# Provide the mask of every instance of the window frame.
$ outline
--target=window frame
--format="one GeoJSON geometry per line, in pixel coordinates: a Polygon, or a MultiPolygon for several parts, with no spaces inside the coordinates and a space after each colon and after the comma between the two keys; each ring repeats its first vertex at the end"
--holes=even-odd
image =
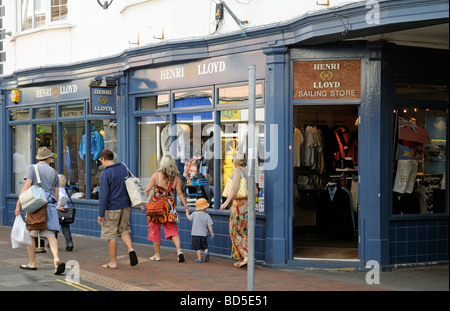
{"type": "MultiPolygon", "coordinates": [[[[45,22],[41,25],[36,26],[36,10],[35,8],[36,0],[30,0],[32,9],[31,18],[31,27],[24,29],[23,17],[23,7],[22,0],[16,2],[17,6],[17,28],[19,34],[32,32],[44,29],[51,26],[56,25],[60,25],[69,22],[70,6],[68,0],[65,5],[67,7],[67,11],[66,16],[55,19],[53,15],[52,8],[56,6],[51,4],[53,3],[50,1],[43,0],[42,5],[43,6],[42,11],[45,17],[45,22]]],[[[58,6],[65,6],[63,4],[58,6]]]]}
{"type": "MultiPolygon", "coordinates": [[[[449,90],[449,85],[448,81],[445,81],[433,79],[424,80],[416,77],[407,77],[397,76],[392,79],[391,84],[392,90],[390,97],[391,101],[390,112],[390,126],[391,128],[389,136],[391,146],[394,146],[395,138],[394,139],[395,124],[394,120],[395,116],[394,110],[402,108],[415,109],[413,108],[428,109],[443,109],[446,113],[447,137],[446,139],[447,143],[446,156],[449,157],[449,141],[450,137],[448,131],[450,119],[449,115],[450,111],[448,107],[449,101],[445,101],[421,99],[419,100],[400,98],[397,95],[396,86],[402,83],[417,85],[446,85],[447,93],[449,90]]],[[[399,219],[403,220],[408,219],[432,219],[449,216],[448,215],[450,211],[447,205],[446,209],[443,213],[421,214],[423,213],[407,214],[398,214],[394,213],[394,208],[393,199],[391,198],[390,210],[389,211],[390,219],[395,220],[399,219]]],[[[395,174],[391,175],[389,183],[389,187],[391,190],[391,196],[394,184],[395,174]]],[[[396,146],[391,150],[390,159],[393,159],[396,151],[396,146]]],[[[394,160],[389,163],[390,171],[393,171],[394,165],[394,160]]],[[[448,191],[449,183],[448,177],[446,177],[445,189],[448,191]]],[[[446,170],[448,170],[448,162],[447,164],[446,170]]],[[[448,205],[448,202],[443,203],[448,205]]]]}
{"type": "MultiPolygon", "coordinates": [[[[248,81],[239,82],[184,88],[165,90],[159,90],[156,92],[140,93],[130,94],[130,98],[133,104],[133,114],[135,137],[135,146],[139,146],[139,135],[138,132],[139,123],[142,117],[147,117],[164,115],[170,118],[171,125],[177,124],[178,116],[194,112],[196,113],[207,112],[212,112],[213,116],[212,125],[221,127],[221,113],[230,110],[249,110],[249,100],[238,103],[226,104],[218,104],[219,98],[219,89],[223,88],[241,86],[248,86],[248,81]],[[175,107],[175,95],[178,93],[192,93],[212,90],[211,105],[205,105],[185,107],[175,107]],[[138,110],[138,100],[143,97],[157,96],[159,94],[168,94],[170,95],[170,102],[169,109],[138,110]]],[[[221,170],[223,163],[221,158],[214,158],[214,188],[215,193],[221,193],[223,184],[221,170]]],[[[265,92],[265,79],[258,79],[256,84],[261,86],[261,101],[255,105],[257,109],[264,108],[264,125],[266,121],[265,92]]],[[[130,151],[131,158],[139,158],[139,147],[130,151]]],[[[218,210],[221,204],[220,200],[215,200],[213,209],[218,210]]],[[[221,144],[222,139],[221,135],[213,142],[221,144]]],[[[141,168],[137,166],[132,168],[139,172],[141,168]]],[[[204,121],[208,123],[212,121],[204,121]]]]}
{"type": "MultiPolygon", "coordinates": [[[[6,107],[7,118],[8,134],[10,141],[14,141],[12,127],[19,125],[30,125],[31,148],[30,163],[35,163],[36,149],[35,136],[37,124],[48,124],[55,125],[56,144],[56,148],[53,152],[60,154],[64,152],[62,144],[62,133],[63,123],[70,122],[83,122],[85,129],[90,129],[93,121],[103,120],[106,116],[88,114],[89,108],[89,99],[81,99],[77,100],[55,102],[44,104],[33,104],[21,105],[20,107],[14,106],[6,107]],[[72,105],[83,105],[83,116],[61,116],[60,114],[62,107],[72,105]],[[32,118],[35,110],[48,107],[53,108],[55,113],[53,118],[40,119],[32,118]],[[29,113],[29,119],[25,120],[11,120],[9,116],[10,112],[19,109],[28,109],[29,113]]],[[[91,182],[92,178],[88,172],[90,171],[90,163],[87,161],[87,168],[84,177],[86,184],[86,198],[80,199],[83,203],[90,200],[99,201],[96,199],[92,199],[92,191],[91,182]]],[[[14,179],[13,171],[9,170],[7,173],[11,181],[8,185],[6,191],[7,195],[15,195],[13,183],[14,179]]],[[[55,158],[58,173],[63,172],[63,156],[55,158]]],[[[11,168],[13,163],[13,147],[6,148],[10,158],[11,168]]],[[[110,115],[108,119],[117,121],[117,115],[110,115]]]]}

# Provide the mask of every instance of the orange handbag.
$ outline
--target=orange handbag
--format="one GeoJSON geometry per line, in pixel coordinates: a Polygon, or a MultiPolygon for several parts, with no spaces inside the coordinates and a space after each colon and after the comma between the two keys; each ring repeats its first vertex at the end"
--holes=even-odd
{"type": "Polygon", "coordinates": [[[153,217],[158,216],[163,216],[165,213],[165,199],[172,185],[170,184],[165,193],[164,196],[153,196],[149,201],[147,205],[147,210],[146,215],[149,216],[153,217]]]}

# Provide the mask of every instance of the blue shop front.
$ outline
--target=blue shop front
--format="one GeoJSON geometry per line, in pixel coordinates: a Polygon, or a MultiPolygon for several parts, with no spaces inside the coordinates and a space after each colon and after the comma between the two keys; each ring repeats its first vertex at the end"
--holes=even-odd
{"type": "MultiPolygon", "coordinates": [[[[229,235],[229,210],[221,211],[222,191],[233,168],[232,155],[239,150],[248,151],[248,67],[256,64],[256,183],[257,187],[255,243],[255,256],[258,262],[274,267],[364,268],[367,262],[374,260],[382,266],[448,262],[448,167],[448,50],[400,46],[393,43],[337,40],[342,24],[338,19],[324,23],[319,14],[310,19],[312,28],[329,29],[329,37],[316,36],[318,41],[309,41],[300,35],[305,26],[302,19],[263,31],[247,32],[247,37],[225,36],[205,44],[205,40],[173,43],[170,47],[152,46],[124,52],[121,56],[73,65],[26,71],[0,80],[2,94],[0,127],[2,131],[0,198],[0,224],[12,227],[16,202],[24,183],[23,177],[27,166],[34,163],[37,148],[48,146],[57,156],[52,165],[70,181],[67,186],[78,209],[72,233],[100,237],[100,227],[97,223],[99,174],[102,168],[97,156],[102,148],[111,149],[146,186],[164,154],[171,154],[176,158],[188,204],[193,211],[196,199],[203,197],[212,204],[207,210],[214,222],[215,239],[209,243],[211,254],[228,257],[232,251],[229,235]]],[[[132,208],[132,239],[137,243],[149,244],[147,219],[140,208],[132,208]]],[[[183,250],[190,251],[191,225],[178,201],[179,229],[183,250]]],[[[365,18],[364,7],[349,7],[365,18]]],[[[163,241],[161,246],[174,247],[170,241],[163,241]]]]}
{"type": "MultiPolygon", "coordinates": [[[[5,206],[2,210],[2,224],[12,226],[17,198],[25,182],[23,177],[27,167],[33,163],[38,148],[45,146],[57,154],[52,166],[69,181],[67,187],[77,207],[77,220],[71,227],[74,233],[100,237],[100,227],[97,223],[99,178],[102,167],[99,158],[100,151],[105,148],[113,151],[118,161],[124,161],[145,187],[158,167],[161,157],[171,153],[176,159],[188,205],[194,211],[196,199],[203,197],[210,203],[209,211],[214,221],[215,238],[210,244],[210,251],[215,254],[229,256],[231,252],[231,242],[229,236],[229,211],[219,211],[223,188],[234,167],[232,163],[232,155],[240,150],[247,150],[248,113],[248,66],[257,65],[256,97],[257,101],[256,128],[259,153],[257,167],[259,202],[252,206],[257,208],[256,229],[256,259],[265,260],[264,174],[265,114],[264,91],[264,54],[259,51],[227,56],[171,63],[136,70],[113,72],[100,76],[90,76],[77,80],[42,83],[38,85],[28,84],[4,91],[5,102],[1,111],[6,117],[5,128],[4,169],[9,181],[3,184],[5,206]],[[11,94],[20,95],[13,98],[11,94]]],[[[137,243],[148,243],[148,225],[145,213],[138,206],[131,211],[132,239],[137,243]]],[[[191,224],[186,218],[181,203],[177,201],[179,217],[179,230],[183,249],[190,250],[191,224]]],[[[170,241],[163,241],[162,246],[174,246],[170,241]]]]}

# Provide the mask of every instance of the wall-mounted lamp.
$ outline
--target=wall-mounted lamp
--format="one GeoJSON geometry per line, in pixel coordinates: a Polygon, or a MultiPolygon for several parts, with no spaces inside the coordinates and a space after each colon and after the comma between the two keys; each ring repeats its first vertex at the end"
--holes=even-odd
{"type": "Polygon", "coordinates": [[[5,35],[12,36],[12,32],[11,31],[7,32],[5,30],[1,30],[0,33],[0,35],[4,34],[5,35]]]}
{"type": "Polygon", "coordinates": [[[97,0],[98,4],[104,9],[108,9],[108,7],[112,4],[113,0],[108,1],[110,2],[106,1],[103,4],[99,1],[101,0],[97,0]]]}

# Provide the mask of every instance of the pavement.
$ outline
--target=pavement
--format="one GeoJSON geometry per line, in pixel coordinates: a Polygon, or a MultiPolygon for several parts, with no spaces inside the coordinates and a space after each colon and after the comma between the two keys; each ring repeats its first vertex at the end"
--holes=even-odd
{"type": "MultiPolygon", "coordinates": [[[[61,260],[67,263],[65,278],[74,278],[75,267],[74,263],[79,265],[80,271],[79,285],[102,291],[151,291],[166,292],[170,291],[187,292],[245,292],[247,288],[247,268],[234,268],[233,260],[219,256],[212,255],[209,262],[195,263],[196,253],[189,250],[184,250],[185,262],[178,263],[175,248],[161,248],[162,260],[158,262],[149,260],[153,253],[152,244],[133,244],[140,263],[134,267],[130,266],[126,246],[118,239],[118,269],[104,269],[101,265],[109,262],[107,242],[98,238],[73,234],[75,246],[72,252],[65,251],[63,235],[59,234],[58,241],[61,260]]],[[[411,291],[449,291],[449,264],[396,269],[392,271],[380,272],[379,284],[366,284],[366,271],[342,270],[333,269],[319,270],[275,269],[256,263],[255,269],[254,291],[293,292],[303,291],[312,292],[350,291],[373,292],[411,291]]],[[[0,271],[6,269],[15,271],[18,278],[21,272],[28,275],[39,272],[19,269],[19,265],[29,263],[26,248],[12,249],[10,239],[11,227],[0,226],[0,271]]],[[[36,261],[42,278],[54,279],[51,253],[49,249],[44,253],[36,254],[36,261]]],[[[6,279],[0,277],[0,282],[14,282],[12,278],[6,279]]]]}

